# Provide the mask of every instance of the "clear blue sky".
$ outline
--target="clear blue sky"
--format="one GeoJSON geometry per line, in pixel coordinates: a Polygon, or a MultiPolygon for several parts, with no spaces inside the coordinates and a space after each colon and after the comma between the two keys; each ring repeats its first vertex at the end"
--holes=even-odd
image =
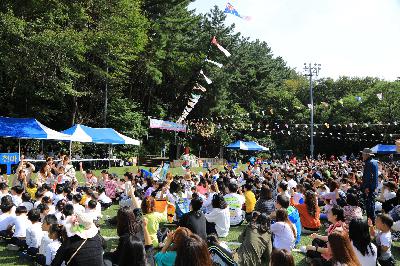
{"type": "Polygon", "coordinates": [[[343,75],[350,76],[372,76],[392,80],[400,76],[400,0],[198,0],[189,7],[200,13],[206,12],[216,5],[223,9],[228,1],[243,15],[252,16],[252,21],[248,22],[229,15],[226,23],[235,23],[237,31],[252,39],[259,39],[267,42],[272,49],[275,55],[283,57],[289,66],[301,70],[305,62],[317,62],[322,64],[321,76],[336,78],[343,75]]]}

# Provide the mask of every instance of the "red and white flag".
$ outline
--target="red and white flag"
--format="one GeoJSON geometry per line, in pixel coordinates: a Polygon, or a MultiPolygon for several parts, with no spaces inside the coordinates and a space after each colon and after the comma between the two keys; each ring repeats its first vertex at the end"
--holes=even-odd
{"type": "Polygon", "coordinates": [[[231,55],[226,49],[219,44],[215,36],[214,36],[211,42],[214,45],[221,51],[226,55],[224,56],[230,57],[231,55]]]}
{"type": "Polygon", "coordinates": [[[202,86],[198,84],[196,84],[196,87],[195,85],[193,89],[195,90],[199,90],[203,92],[206,92],[206,88],[205,88],[202,86]]]}

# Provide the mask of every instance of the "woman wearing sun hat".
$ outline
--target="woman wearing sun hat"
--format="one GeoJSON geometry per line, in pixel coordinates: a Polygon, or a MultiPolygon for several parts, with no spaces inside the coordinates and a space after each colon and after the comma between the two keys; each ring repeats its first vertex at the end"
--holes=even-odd
{"type": "Polygon", "coordinates": [[[103,238],[98,234],[99,230],[95,225],[92,218],[85,213],[79,212],[69,218],[66,222],[66,229],[68,238],[61,246],[57,252],[56,256],[52,262],[52,266],[62,265],[63,261],[68,266],[76,265],[95,266],[103,266],[103,253],[105,242],[103,238]]]}

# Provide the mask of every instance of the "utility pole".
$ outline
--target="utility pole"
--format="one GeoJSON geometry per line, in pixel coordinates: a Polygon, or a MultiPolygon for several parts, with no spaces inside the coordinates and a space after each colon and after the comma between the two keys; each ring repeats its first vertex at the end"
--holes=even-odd
{"type": "Polygon", "coordinates": [[[320,69],[321,71],[321,64],[314,63],[314,65],[310,62],[307,66],[307,63],[304,63],[304,68],[305,76],[309,76],[310,96],[310,158],[313,159],[314,157],[314,112],[313,91],[313,76],[317,77],[319,74],[320,69]]]}
{"type": "Polygon", "coordinates": [[[104,113],[104,127],[107,127],[107,116],[108,100],[108,71],[109,73],[108,62],[107,64],[106,69],[107,77],[106,75],[105,90],[105,96],[104,113]]]}

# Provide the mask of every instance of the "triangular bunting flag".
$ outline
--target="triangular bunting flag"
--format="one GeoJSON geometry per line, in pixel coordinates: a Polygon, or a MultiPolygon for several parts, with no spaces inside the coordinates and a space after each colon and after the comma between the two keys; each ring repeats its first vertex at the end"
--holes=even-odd
{"type": "Polygon", "coordinates": [[[379,100],[382,100],[383,98],[383,94],[382,93],[378,93],[377,96],[379,100]]]}
{"type": "Polygon", "coordinates": [[[211,85],[209,84],[212,84],[212,80],[207,77],[204,73],[203,70],[200,70],[200,74],[203,76],[207,83],[207,84],[211,85]]]}
{"type": "Polygon", "coordinates": [[[203,92],[206,92],[206,89],[202,86],[200,84],[196,84],[196,87],[195,85],[194,90],[199,90],[203,92]]]}
{"type": "Polygon", "coordinates": [[[215,36],[214,36],[211,42],[214,45],[221,51],[226,55],[224,56],[230,57],[231,55],[226,49],[219,44],[215,36]]]}
{"type": "Polygon", "coordinates": [[[207,59],[205,59],[205,61],[215,65],[220,68],[224,67],[223,66],[223,64],[217,62],[207,59]]]}

